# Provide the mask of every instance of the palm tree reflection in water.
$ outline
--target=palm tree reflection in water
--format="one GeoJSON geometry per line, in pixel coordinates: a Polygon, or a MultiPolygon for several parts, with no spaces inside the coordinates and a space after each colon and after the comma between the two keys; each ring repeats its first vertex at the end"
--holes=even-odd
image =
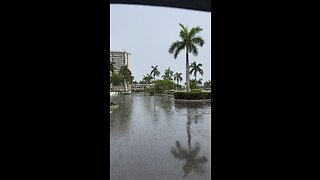
{"type": "Polygon", "coordinates": [[[198,141],[192,149],[191,142],[191,128],[190,130],[191,122],[191,116],[189,113],[189,108],[187,108],[188,113],[187,117],[188,117],[187,127],[188,141],[188,149],[185,149],[181,146],[179,141],[176,141],[176,147],[172,147],[171,149],[171,153],[172,153],[174,157],[180,160],[187,160],[182,168],[184,172],[185,173],[183,177],[184,177],[191,173],[192,169],[195,173],[200,175],[204,174],[206,170],[205,169],[205,168],[201,166],[209,160],[205,157],[207,156],[197,157],[200,149],[200,145],[198,141]]]}

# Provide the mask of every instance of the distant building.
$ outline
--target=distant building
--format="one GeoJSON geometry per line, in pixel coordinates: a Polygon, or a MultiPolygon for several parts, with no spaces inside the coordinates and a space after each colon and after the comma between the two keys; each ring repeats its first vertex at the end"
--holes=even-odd
{"type": "Polygon", "coordinates": [[[121,67],[124,66],[128,65],[128,67],[131,71],[130,64],[131,58],[131,54],[127,52],[123,51],[124,52],[118,51],[110,51],[110,62],[114,62],[115,63],[114,67],[115,65],[115,72],[118,73],[121,67]]]}

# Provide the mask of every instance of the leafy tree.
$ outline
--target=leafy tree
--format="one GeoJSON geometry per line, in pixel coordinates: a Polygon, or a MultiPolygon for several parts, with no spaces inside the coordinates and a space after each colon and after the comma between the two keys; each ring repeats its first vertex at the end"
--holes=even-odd
{"type": "Polygon", "coordinates": [[[174,55],[174,59],[176,59],[178,55],[181,51],[185,49],[186,55],[186,88],[187,92],[190,92],[190,76],[189,71],[190,73],[189,66],[189,53],[191,53],[195,56],[199,55],[198,54],[198,50],[197,45],[201,47],[204,45],[205,41],[199,36],[195,36],[203,29],[198,26],[193,28],[189,31],[188,27],[184,26],[183,24],[179,23],[179,24],[181,28],[180,35],[181,41],[176,41],[172,43],[168,51],[169,53],[174,55]]]}
{"type": "Polygon", "coordinates": [[[157,80],[155,84],[156,90],[158,92],[163,92],[167,90],[172,90],[176,88],[177,86],[178,85],[173,82],[169,80],[157,80]]]}
{"type": "Polygon", "coordinates": [[[193,89],[197,89],[198,87],[198,85],[196,84],[198,84],[196,80],[195,79],[191,79],[193,80],[190,80],[190,88],[193,89]]]}

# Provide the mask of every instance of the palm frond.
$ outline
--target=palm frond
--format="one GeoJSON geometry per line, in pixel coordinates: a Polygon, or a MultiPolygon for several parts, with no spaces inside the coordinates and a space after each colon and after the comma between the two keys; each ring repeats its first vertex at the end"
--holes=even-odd
{"type": "Polygon", "coordinates": [[[178,48],[182,42],[178,41],[177,41],[173,43],[172,43],[168,51],[170,54],[173,54],[174,50],[178,48]]]}
{"type": "Polygon", "coordinates": [[[191,42],[193,43],[191,44],[199,45],[201,48],[203,46],[205,42],[202,37],[198,36],[193,38],[192,38],[191,42]]]}
{"type": "Polygon", "coordinates": [[[203,73],[204,73],[202,69],[198,68],[200,69],[198,70],[201,75],[203,75],[203,73]]]}
{"type": "Polygon", "coordinates": [[[180,43],[179,45],[175,50],[174,55],[174,59],[176,59],[180,52],[185,48],[185,44],[184,43],[180,43]]]}
{"type": "Polygon", "coordinates": [[[200,26],[199,26],[192,28],[189,33],[189,38],[192,39],[195,35],[203,30],[200,26]]]}
{"type": "Polygon", "coordinates": [[[183,39],[183,40],[188,38],[188,33],[189,35],[188,28],[187,27],[180,23],[179,24],[181,28],[182,28],[179,35],[180,35],[181,39],[183,39]]]}
{"type": "Polygon", "coordinates": [[[191,47],[189,52],[190,52],[195,56],[199,55],[198,54],[198,48],[193,44],[191,44],[191,47]]]}

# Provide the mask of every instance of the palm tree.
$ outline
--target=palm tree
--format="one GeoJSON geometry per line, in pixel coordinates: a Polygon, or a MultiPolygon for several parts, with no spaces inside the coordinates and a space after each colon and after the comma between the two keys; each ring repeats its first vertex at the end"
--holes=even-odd
{"type": "Polygon", "coordinates": [[[189,108],[187,108],[188,113],[187,117],[188,117],[187,125],[188,143],[188,149],[185,149],[181,146],[179,141],[176,141],[176,148],[171,148],[171,152],[175,158],[179,159],[180,160],[184,159],[186,160],[185,164],[182,169],[183,169],[184,173],[185,173],[183,177],[187,176],[192,170],[194,170],[196,174],[203,174],[206,170],[200,165],[206,163],[208,160],[206,156],[198,157],[197,156],[199,152],[200,148],[200,144],[198,142],[196,143],[194,148],[191,147],[191,127],[190,129],[191,124],[191,120],[192,118],[189,111],[189,108]]]}
{"type": "Polygon", "coordinates": [[[196,75],[199,71],[199,74],[203,75],[203,70],[201,69],[202,65],[201,63],[197,64],[196,64],[195,60],[190,66],[191,70],[190,69],[190,74],[194,73],[193,74],[195,77],[196,82],[197,81],[196,79],[196,75]]]}
{"type": "Polygon", "coordinates": [[[134,81],[134,76],[130,76],[129,78],[130,90],[131,92],[132,90],[132,89],[134,81]]]}
{"type": "Polygon", "coordinates": [[[211,80],[209,80],[205,82],[204,85],[205,88],[211,88],[211,80]]]}
{"type": "Polygon", "coordinates": [[[110,71],[113,75],[115,71],[116,70],[115,66],[115,62],[110,62],[110,71]]]}
{"type": "Polygon", "coordinates": [[[121,86],[123,81],[121,76],[115,73],[110,77],[110,80],[111,84],[115,87],[121,86]]]}
{"type": "Polygon", "coordinates": [[[126,66],[122,66],[120,69],[119,74],[121,76],[124,83],[125,89],[126,92],[127,90],[127,82],[129,82],[132,74],[130,70],[129,71],[127,64],[126,66]]]}
{"type": "Polygon", "coordinates": [[[154,94],[156,91],[155,82],[155,80],[156,82],[155,77],[160,75],[160,73],[158,69],[157,70],[158,65],[154,66],[151,66],[152,70],[150,74],[152,76],[153,74],[154,80],[154,94]]]}
{"type": "Polygon", "coordinates": [[[169,68],[165,70],[164,75],[161,77],[165,80],[167,80],[172,81],[173,71],[170,70],[170,66],[169,68]]]}
{"type": "Polygon", "coordinates": [[[145,75],[147,76],[143,75],[143,79],[144,83],[148,84],[150,87],[151,81],[153,78],[150,74],[145,75]]]}
{"type": "Polygon", "coordinates": [[[200,36],[196,36],[196,34],[203,30],[199,26],[195,27],[193,27],[189,32],[189,29],[185,26],[183,24],[179,23],[180,27],[182,28],[180,32],[180,35],[181,41],[177,41],[171,44],[171,45],[168,51],[169,53],[174,55],[174,59],[176,59],[181,50],[185,49],[186,53],[186,88],[188,93],[190,90],[190,85],[189,66],[189,53],[191,53],[195,56],[199,55],[198,54],[198,49],[196,45],[198,45],[201,47],[203,46],[205,42],[200,36]]]}
{"type": "Polygon", "coordinates": [[[176,72],[174,75],[174,81],[178,81],[176,82],[180,85],[179,83],[183,80],[182,75],[182,73],[180,73],[176,72]]]}
{"type": "MultiPolygon", "coordinates": [[[[110,82],[111,86],[112,86],[111,79],[111,77],[114,73],[116,68],[115,67],[115,62],[110,62],[110,82]]],[[[112,87],[111,87],[111,88],[112,88],[112,87]]]]}
{"type": "Polygon", "coordinates": [[[148,81],[149,83],[149,87],[151,83],[153,78],[151,74],[147,74],[148,81]]]}

